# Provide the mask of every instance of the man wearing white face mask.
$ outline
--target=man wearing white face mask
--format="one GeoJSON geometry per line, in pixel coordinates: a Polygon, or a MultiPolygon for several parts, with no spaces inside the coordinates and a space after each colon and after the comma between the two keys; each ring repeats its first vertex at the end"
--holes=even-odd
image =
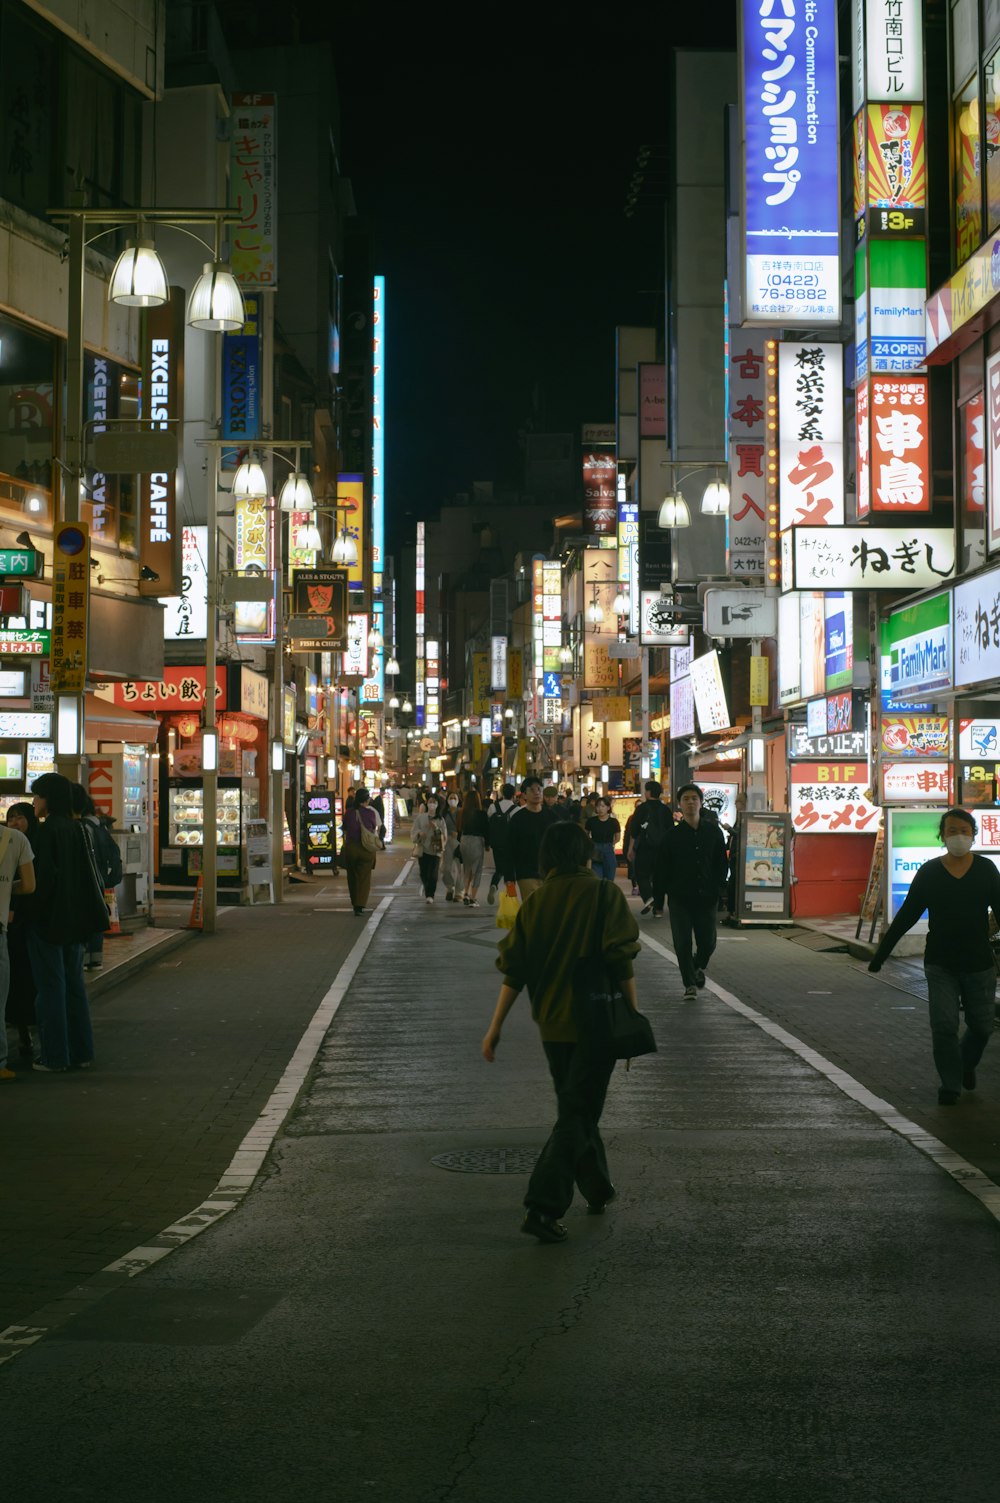
{"type": "Polygon", "coordinates": [[[937,1102],[946,1107],[957,1103],[961,1088],[976,1089],[976,1069],[994,1027],[997,973],[989,941],[989,911],[1000,922],[1000,873],[990,859],[971,853],[977,829],[974,817],[962,808],[952,808],[940,819],[939,834],[947,853],[924,863],[917,871],[906,898],[869,964],[869,971],[877,972],[900,938],[928,911],[928,932],[924,957],[934,1058],[941,1082],[937,1102]],[[966,1030],[959,1042],[960,1007],[965,1012],[966,1030]]]}

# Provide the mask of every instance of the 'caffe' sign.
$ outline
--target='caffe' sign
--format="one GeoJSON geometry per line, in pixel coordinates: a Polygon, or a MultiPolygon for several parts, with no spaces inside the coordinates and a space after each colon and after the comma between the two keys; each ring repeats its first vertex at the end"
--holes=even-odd
{"type": "MultiPolygon", "coordinates": [[[[181,289],[171,288],[169,301],[165,305],[149,309],[147,315],[148,346],[144,359],[143,391],[150,394],[143,404],[143,416],[149,418],[156,427],[166,429],[173,419],[179,422],[183,414],[184,295],[181,289]]],[[[139,581],[139,594],[161,597],[181,595],[181,528],[177,523],[176,492],[176,471],[162,471],[142,475],[140,495],[140,564],[149,568],[159,578],[139,581]]]]}

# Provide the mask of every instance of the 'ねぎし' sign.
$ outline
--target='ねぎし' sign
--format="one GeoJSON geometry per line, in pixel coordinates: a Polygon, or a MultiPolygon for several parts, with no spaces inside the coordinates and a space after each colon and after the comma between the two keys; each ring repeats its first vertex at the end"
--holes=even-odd
{"type": "Polygon", "coordinates": [[[1000,569],[992,569],[955,587],[954,599],[955,685],[964,685],[995,679],[1000,675],[1000,569]]]}
{"type": "Polygon", "coordinates": [[[783,536],[782,589],[822,589],[919,590],[951,579],[955,571],[954,531],[950,528],[793,527],[783,536]]]}
{"type": "Polygon", "coordinates": [[[836,0],[743,0],[740,34],[744,163],[745,322],[753,324],[804,325],[838,324],[840,319],[838,61],[836,0]]]}

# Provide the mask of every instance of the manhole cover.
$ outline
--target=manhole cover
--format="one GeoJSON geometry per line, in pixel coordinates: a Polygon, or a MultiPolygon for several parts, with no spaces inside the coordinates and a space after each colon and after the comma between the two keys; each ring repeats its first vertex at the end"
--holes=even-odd
{"type": "Polygon", "coordinates": [[[449,1171],[474,1174],[527,1174],[533,1169],[539,1155],[539,1150],[527,1148],[491,1148],[491,1149],[456,1151],[441,1154],[432,1159],[433,1165],[449,1171]]]}

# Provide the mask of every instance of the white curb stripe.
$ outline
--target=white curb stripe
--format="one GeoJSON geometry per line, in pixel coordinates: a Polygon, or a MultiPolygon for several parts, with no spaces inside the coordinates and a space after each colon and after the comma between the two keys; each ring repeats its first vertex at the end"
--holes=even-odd
{"type": "MultiPolygon", "coordinates": [[[[394,897],[386,895],[374,911],[317,1008],[278,1083],[253,1126],[246,1135],[216,1187],[207,1199],[159,1233],[152,1245],[139,1246],[104,1267],[99,1273],[70,1292],[69,1298],[92,1282],[107,1283],[107,1275],[117,1275],[124,1281],[146,1270],[232,1212],[249,1192],[276,1137],[293,1106],[318,1053],[326,1033],[394,897]]],[[[57,1325],[13,1325],[0,1332],[0,1367],[57,1329],[57,1325]]],[[[404,879],[412,863],[408,861],[395,887],[404,879]]]]}
{"type": "MultiPolygon", "coordinates": [[[[994,1219],[1000,1221],[1000,1187],[981,1171],[923,1128],[907,1118],[889,1103],[878,1097],[845,1072],[783,1028],[752,1008],[710,979],[706,978],[706,987],[731,1009],[746,1018],[824,1076],[843,1093],[880,1119],[887,1128],[903,1137],[981,1202],[994,1219]]],[[[666,946],[644,933],[640,937],[645,945],[676,966],[676,957],[666,946]]]]}

